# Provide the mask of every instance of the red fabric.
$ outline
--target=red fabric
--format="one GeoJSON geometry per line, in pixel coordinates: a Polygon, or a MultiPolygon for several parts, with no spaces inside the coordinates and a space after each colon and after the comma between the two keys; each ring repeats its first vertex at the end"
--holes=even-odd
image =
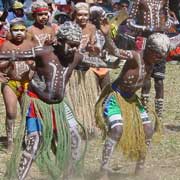
{"type": "Polygon", "coordinates": [[[38,95],[31,91],[28,91],[27,94],[31,97],[40,99],[38,97],[38,95]]]}
{"type": "MultiPolygon", "coordinates": [[[[36,118],[37,116],[35,109],[35,107],[33,101],[31,101],[28,113],[28,117],[36,118]]],[[[55,118],[55,114],[53,108],[53,106],[51,110],[52,112],[52,126],[54,127],[52,127],[54,131],[57,131],[57,128],[55,118]]],[[[35,92],[29,91],[28,90],[28,95],[33,98],[38,98],[39,99],[37,95],[38,94],[33,93],[35,92]]],[[[41,117],[43,118],[43,116],[39,110],[39,112],[41,117]]]]}
{"type": "Polygon", "coordinates": [[[178,47],[175,49],[170,51],[168,57],[167,56],[167,61],[169,61],[173,60],[173,57],[178,56],[180,57],[180,47],[178,47]]]}
{"type": "Polygon", "coordinates": [[[5,38],[1,38],[0,36],[0,46],[4,45],[2,44],[7,40],[5,38]]]}
{"type": "Polygon", "coordinates": [[[52,109],[52,118],[53,130],[56,131],[57,131],[57,128],[55,118],[55,114],[53,108],[52,109]]]}
{"type": "Polygon", "coordinates": [[[49,11],[49,9],[47,8],[38,8],[34,10],[33,9],[33,13],[37,13],[45,11],[49,11]]]}
{"type": "MultiPolygon", "coordinates": [[[[33,101],[31,101],[28,113],[28,116],[33,118],[37,117],[37,116],[34,105],[33,101]]],[[[27,92],[28,96],[29,96],[33,98],[35,98],[39,99],[37,95],[38,94],[33,93],[35,92],[29,91],[27,92]]]]}

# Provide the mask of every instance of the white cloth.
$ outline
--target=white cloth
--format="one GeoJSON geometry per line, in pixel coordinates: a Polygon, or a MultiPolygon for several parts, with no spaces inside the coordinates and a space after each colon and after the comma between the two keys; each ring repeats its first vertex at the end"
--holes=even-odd
{"type": "Polygon", "coordinates": [[[67,1],[65,0],[54,0],[55,4],[66,5],[67,5],[67,1]]]}

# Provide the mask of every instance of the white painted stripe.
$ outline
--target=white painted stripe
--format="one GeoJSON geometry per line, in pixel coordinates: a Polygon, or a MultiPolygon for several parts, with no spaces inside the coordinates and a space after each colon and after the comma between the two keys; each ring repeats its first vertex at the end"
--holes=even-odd
{"type": "Polygon", "coordinates": [[[118,120],[122,121],[122,116],[119,114],[115,114],[117,115],[113,115],[108,118],[110,122],[112,122],[116,120],[118,120]]]}
{"type": "Polygon", "coordinates": [[[142,121],[143,126],[145,124],[151,123],[151,121],[149,120],[147,121],[142,121]]]}
{"type": "Polygon", "coordinates": [[[117,123],[113,125],[112,124],[111,129],[117,126],[122,126],[124,124],[122,123],[117,123]]]}

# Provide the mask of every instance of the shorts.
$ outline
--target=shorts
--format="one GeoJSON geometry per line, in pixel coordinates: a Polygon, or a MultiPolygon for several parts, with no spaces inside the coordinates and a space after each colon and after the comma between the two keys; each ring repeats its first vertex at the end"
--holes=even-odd
{"type": "Polygon", "coordinates": [[[10,80],[5,84],[7,85],[11,88],[18,98],[20,98],[25,91],[27,90],[29,82],[25,81],[26,82],[22,82],[14,80],[10,80]]]}
{"type": "MultiPolygon", "coordinates": [[[[105,101],[104,104],[104,116],[106,120],[106,123],[109,129],[111,129],[115,127],[120,125],[121,127],[123,124],[123,116],[121,108],[118,103],[114,95],[110,95],[105,101]]],[[[147,113],[143,106],[139,103],[137,101],[137,105],[139,110],[140,116],[142,120],[142,124],[152,123],[150,121],[147,113]]]]}
{"type": "Polygon", "coordinates": [[[165,79],[165,74],[166,66],[166,62],[167,61],[163,60],[161,61],[157,64],[154,65],[152,75],[151,73],[151,77],[155,78],[156,79],[162,80],[165,79]]]}
{"type": "MultiPolygon", "coordinates": [[[[26,116],[26,129],[28,134],[35,132],[41,132],[42,130],[42,126],[41,121],[38,117],[36,113],[36,111],[33,102],[31,102],[28,109],[26,116]]],[[[69,105],[64,102],[64,107],[66,118],[68,122],[69,126],[69,128],[73,128],[77,126],[77,122],[73,113],[69,105]]],[[[52,119],[49,120],[52,120],[53,127],[51,128],[56,131],[55,115],[54,114],[53,107],[52,110],[52,119]]],[[[32,97],[34,98],[38,98],[38,96],[34,93],[30,91],[28,91],[27,94],[32,97]]]]}

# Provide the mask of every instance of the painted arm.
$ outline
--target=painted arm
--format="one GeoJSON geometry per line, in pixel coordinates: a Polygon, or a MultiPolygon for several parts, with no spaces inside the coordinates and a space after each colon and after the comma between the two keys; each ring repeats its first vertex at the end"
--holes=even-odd
{"type": "Polygon", "coordinates": [[[166,3],[164,7],[165,9],[166,22],[165,23],[165,29],[170,29],[170,28],[173,24],[172,20],[170,18],[170,13],[169,4],[169,0],[166,0],[166,3]]]}
{"type": "Polygon", "coordinates": [[[0,54],[0,61],[29,61],[29,59],[33,59],[37,56],[43,53],[44,52],[50,51],[51,49],[51,52],[53,48],[50,46],[44,47],[38,46],[36,47],[26,51],[14,51],[16,50],[8,51],[10,50],[6,51],[1,51],[0,54]]]}
{"type": "Polygon", "coordinates": [[[131,51],[121,49],[117,48],[117,47],[114,42],[110,36],[111,35],[106,35],[105,38],[105,47],[109,53],[110,54],[111,54],[121,59],[125,60],[132,59],[132,56],[131,51]]]}
{"type": "Polygon", "coordinates": [[[129,27],[130,28],[134,31],[142,31],[146,30],[146,26],[140,25],[137,24],[135,19],[136,19],[139,8],[140,2],[140,0],[136,0],[138,1],[134,1],[132,8],[130,12],[129,19],[128,17],[127,24],[129,27]]]}
{"type": "Polygon", "coordinates": [[[110,68],[115,69],[113,68],[118,68],[119,66],[120,61],[119,58],[118,58],[111,60],[113,59],[103,59],[99,57],[95,56],[94,57],[90,57],[86,55],[85,54],[82,60],[81,65],[88,67],[104,68],[110,68]]]}

